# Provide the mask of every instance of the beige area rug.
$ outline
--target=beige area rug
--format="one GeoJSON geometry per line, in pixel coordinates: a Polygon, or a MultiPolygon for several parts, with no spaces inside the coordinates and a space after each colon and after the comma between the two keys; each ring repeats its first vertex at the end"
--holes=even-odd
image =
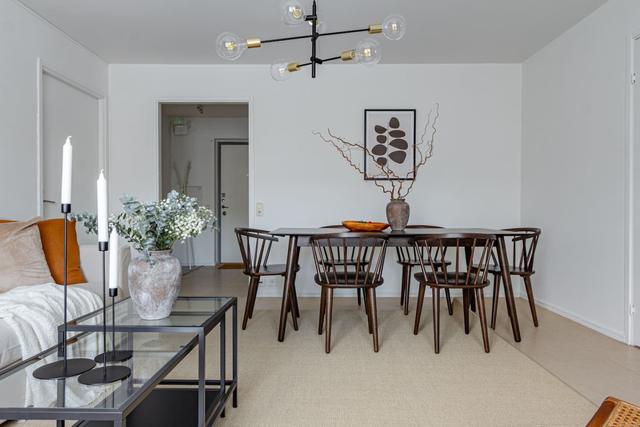
{"type": "MultiPolygon", "coordinates": [[[[404,317],[396,299],[379,299],[380,352],[374,354],[363,308],[358,309],[354,299],[337,298],[334,314],[332,353],[324,354],[324,337],[317,334],[317,299],[303,300],[299,331],[294,331],[289,320],[285,342],[277,342],[278,302],[258,300],[254,315],[245,331],[239,330],[239,408],[227,406],[226,418],[217,420],[216,425],[233,426],[584,426],[598,408],[490,330],[491,354],[484,354],[479,325],[475,316],[471,317],[471,334],[467,337],[463,331],[460,303],[455,300],[455,316],[449,317],[442,303],[441,354],[433,354],[430,300],[426,299],[421,332],[417,337],[412,334],[413,312],[404,317]]],[[[219,334],[214,331],[207,338],[207,369],[209,378],[218,377],[219,334]]],[[[197,358],[193,352],[169,376],[176,377],[194,377],[197,358]]],[[[30,422],[16,426],[54,426],[53,422],[30,422]]],[[[228,315],[228,349],[231,345],[231,319],[228,315]]],[[[238,316],[241,325],[243,301],[240,301],[238,316]]]]}
{"type": "MultiPolygon", "coordinates": [[[[598,408],[517,350],[494,333],[490,333],[491,353],[485,354],[482,347],[481,332],[475,316],[471,318],[471,335],[465,336],[462,326],[461,305],[456,301],[454,317],[443,314],[441,326],[441,354],[433,353],[431,311],[425,303],[421,333],[417,336],[412,335],[413,311],[408,317],[403,315],[396,299],[381,301],[379,309],[380,352],[374,354],[363,308],[358,309],[352,299],[338,299],[334,313],[331,354],[324,353],[324,337],[317,334],[317,299],[303,303],[299,331],[294,331],[289,320],[285,342],[281,343],[276,340],[279,313],[274,304],[258,301],[254,315],[245,331],[239,331],[239,408],[228,406],[226,418],[218,421],[225,426],[560,426],[583,426],[598,408]]],[[[218,334],[211,334],[208,343],[208,369],[217,369],[218,334]]],[[[178,371],[188,370],[196,360],[191,356],[187,364],[178,367],[178,371]]]]}

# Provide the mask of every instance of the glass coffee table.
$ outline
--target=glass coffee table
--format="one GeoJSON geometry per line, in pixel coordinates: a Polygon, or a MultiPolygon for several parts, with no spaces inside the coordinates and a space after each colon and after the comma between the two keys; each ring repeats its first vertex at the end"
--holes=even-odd
{"type": "MultiPolygon", "coordinates": [[[[78,382],[78,377],[56,380],[37,380],[31,375],[36,368],[59,359],[60,347],[56,346],[28,359],[9,366],[0,371],[0,419],[22,420],[26,419],[57,420],[59,426],[64,426],[64,420],[75,420],[77,426],[210,426],[219,415],[224,416],[224,409],[231,396],[233,407],[237,407],[237,299],[233,297],[181,297],[177,301],[170,316],[159,321],[144,321],[136,315],[131,299],[120,300],[114,307],[116,322],[115,332],[116,350],[132,351],[132,358],[119,364],[131,368],[131,376],[122,381],[105,385],[84,385],[78,382]],[[206,336],[219,325],[220,350],[219,359],[219,379],[208,379],[205,374],[206,336]],[[198,379],[181,379],[167,378],[177,365],[198,346],[198,379]],[[226,379],[226,312],[232,309],[232,379],[226,379]]],[[[68,323],[68,331],[79,333],[66,341],[68,356],[93,358],[102,352],[103,313],[101,309],[68,323]]],[[[112,309],[107,310],[108,338],[111,342],[112,309]]]]}

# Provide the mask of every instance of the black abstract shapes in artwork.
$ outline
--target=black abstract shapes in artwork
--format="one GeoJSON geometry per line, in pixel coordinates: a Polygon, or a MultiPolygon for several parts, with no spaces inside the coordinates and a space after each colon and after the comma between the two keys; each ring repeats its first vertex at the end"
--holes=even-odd
{"type": "Polygon", "coordinates": [[[401,150],[407,150],[408,146],[408,144],[406,140],[402,139],[395,139],[391,141],[389,145],[390,145],[395,148],[401,150]]]}
{"type": "Polygon", "coordinates": [[[373,148],[371,152],[375,157],[376,163],[381,166],[387,165],[389,159],[398,164],[403,164],[407,157],[406,151],[410,146],[404,138],[407,133],[400,128],[400,120],[396,117],[390,117],[388,124],[389,128],[381,125],[375,125],[374,130],[377,134],[376,139],[377,143],[373,148]],[[391,147],[396,150],[390,149],[391,147]],[[386,145],[388,143],[389,147],[386,145]]]}
{"type": "Polygon", "coordinates": [[[387,147],[385,145],[381,144],[378,144],[373,147],[372,152],[375,156],[381,156],[385,155],[387,151],[387,147]]]}

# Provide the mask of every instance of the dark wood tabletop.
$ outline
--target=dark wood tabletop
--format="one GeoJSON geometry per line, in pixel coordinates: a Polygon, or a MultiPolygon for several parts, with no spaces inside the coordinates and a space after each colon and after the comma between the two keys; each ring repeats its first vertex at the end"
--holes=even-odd
{"type": "MultiPolygon", "coordinates": [[[[410,237],[428,235],[459,234],[470,233],[492,234],[498,236],[505,236],[516,235],[518,232],[497,229],[479,228],[413,228],[400,231],[396,231],[386,230],[382,232],[392,237],[410,237]]],[[[294,236],[305,237],[346,232],[349,230],[341,226],[340,228],[279,228],[271,231],[271,234],[277,236],[294,236]]]]}

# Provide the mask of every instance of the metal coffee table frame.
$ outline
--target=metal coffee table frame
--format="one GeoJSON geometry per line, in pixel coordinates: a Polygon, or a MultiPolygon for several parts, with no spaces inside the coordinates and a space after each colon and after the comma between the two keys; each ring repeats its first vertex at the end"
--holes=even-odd
{"type": "MultiPolygon", "coordinates": [[[[0,419],[19,420],[56,420],[59,427],[63,427],[66,420],[81,420],[73,426],[91,425],[91,421],[103,421],[112,422],[114,427],[126,427],[126,419],[154,390],[158,385],[189,386],[197,385],[198,403],[198,427],[210,426],[219,415],[223,417],[228,399],[232,395],[232,407],[237,408],[237,388],[238,384],[237,351],[238,336],[237,321],[237,298],[229,297],[228,301],[213,314],[204,312],[184,312],[189,315],[209,315],[205,322],[198,326],[138,326],[116,325],[116,332],[139,333],[149,332],[166,333],[184,333],[196,335],[186,345],[176,352],[174,356],[117,409],[93,408],[0,408],[0,419]],[[206,335],[220,324],[220,379],[205,379],[206,335]],[[198,379],[164,379],[197,345],[198,349],[198,379]],[[228,309],[232,307],[232,365],[233,377],[231,381],[226,380],[226,348],[225,319],[228,309]],[[206,407],[206,392],[208,386],[219,386],[218,396],[206,407]]],[[[58,345],[30,358],[9,366],[0,371],[0,380],[10,374],[61,349],[58,345]]],[[[76,323],[96,315],[101,309],[69,322],[68,331],[77,331],[83,334],[102,331],[102,324],[84,325],[76,323]]],[[[185,297],[182,299],[213,299],[217,297],[185,297]]],[[[67,345],[78,338],[74,337],[67,340],[67,345]]],[[[64,378],[57,383],[64,388],[64,378]]],[[[120,304],[127,300],[121,300],[115,304],[120,304]]],[[[178,311],[170,315],[181,315],[178,311]]]]}

